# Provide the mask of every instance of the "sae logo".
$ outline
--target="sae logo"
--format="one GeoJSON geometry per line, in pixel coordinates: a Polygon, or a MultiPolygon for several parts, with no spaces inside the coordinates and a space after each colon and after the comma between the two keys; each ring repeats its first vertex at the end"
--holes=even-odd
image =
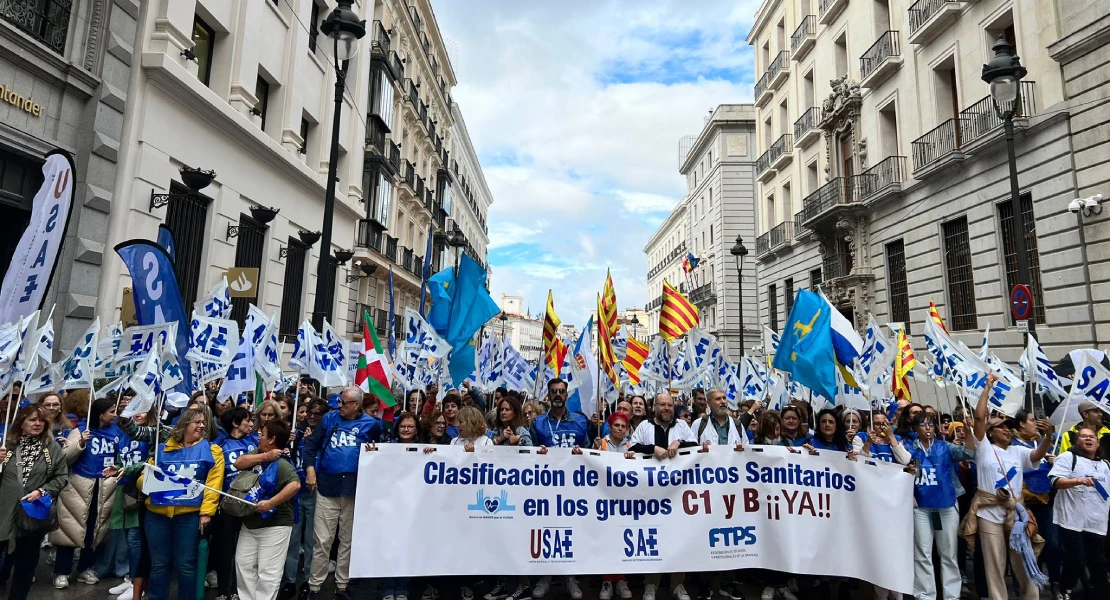
{"type": "Polygon", "coordinates": [[[467,506],[468,511],[483,513],[485,515],[496,515],[500,513],[511,512],[517,510],[514,505],[509,504],[507,491],[502,489],[498,497],[486,497],[483,490],[479,490],[476,495],[476,502],[467,506]]]}

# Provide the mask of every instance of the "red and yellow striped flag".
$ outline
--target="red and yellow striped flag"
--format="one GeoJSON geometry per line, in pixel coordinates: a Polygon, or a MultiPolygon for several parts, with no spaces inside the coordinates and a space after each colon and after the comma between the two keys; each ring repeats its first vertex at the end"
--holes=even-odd
{"type": "Polygon", "coordinates": [[[619,387],[619,375],[615,366],[614,353],[612,345],[612,337],[607,324],[606,319],[602,316],[603,306],[603,301],[602,296],[598,295],[598,308],[599,314],[597,326],[598,326],[598,344],[601,367],[614,385],[619,387]]]}
{"type": "Polygon", "coordinates": [[[930,318],[946,333],[949,333],[940,314],[933,300],[930,297],[929,314],[930,318]]]}
{"type": "Polygon", "coordinates": [[[629,377],[629,381],[634,385],[640,385],[641,379],[638,373],[649,353],[649,348],[647,344],[629,336],[628,341],[626,357],[622,363],[629,377]]]}
{"type": "Polygon", "coordinates": [[[693,305],[676,289],[664,280],[662,299],[662,306],[659,323],[659,334],[668,342],[672,342],[692,328],[699,324],[699,314],[697,308],[693,305]]]}
{"type": "Polygon", "coordinates": [[[559,377],[564,360],[568,350],[567,346],[557,337],[557,330],[561,323],[554,309],[552,293],[550,289],[544,322],[543,331],[544,359],[547,365],[554,370],[555,377],[559,377]]]}
{"type": "Polygon", "coordinates": [[[907,400],[912,400],[908,382],[909,374],[916,365],[916,360],[910,343],[903,329],[899,329],[897,340],[898,353],[895,363],[895,371],[893,383],[893,391],[896,398],[903,398],[907,400]]]}
{"type": "Polygon", "coordinates": [[[620,325],[618,321],[617,306],[615,291],[610,273],[607,270],[607,275],[605,284],[599,304],[599,320],[604,321],[610,338],[616,335],[619,331],[620,325]]]}

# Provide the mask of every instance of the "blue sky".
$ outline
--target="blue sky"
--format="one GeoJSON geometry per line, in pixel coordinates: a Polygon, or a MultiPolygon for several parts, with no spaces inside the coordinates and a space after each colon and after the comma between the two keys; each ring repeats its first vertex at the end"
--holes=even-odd
{"type": "Polygon", "coordinates": [[[504,293],[524,296],[533,313],[544,310],[548,289],[553,290],[557,311],[564,322],[584,325],[608,270],[612,270],[619,306],[642,305],[647,301],[645,242],[682,196],[685,184],[677,169],[677,139],[700,131],[703,117],[718,104],[752,101],[752,51],[744,41],[759,3],[755,1],[601,0],[438,0],[432,3],[443,36],[458,45],[457,85],[452,94],[461,107],[494,199],[488,220],[490,236],[491,291],[496,301],[504,293]]]}

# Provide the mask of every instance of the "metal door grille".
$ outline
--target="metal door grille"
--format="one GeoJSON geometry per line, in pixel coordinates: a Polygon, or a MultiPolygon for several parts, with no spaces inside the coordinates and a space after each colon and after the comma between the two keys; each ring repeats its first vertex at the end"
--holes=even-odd
{"type": "MultiPolygon", "coordinates": [[[[241,214],[237,239],[235,265],[236,267],[257,268],[261,267],[263,255],[263,246],[267,228],[247,214],[241,214]]],[[[249,310],[249,306],[257,297],[257,291],[261,283],[261,275],[253,298],[232,298],[232,309],[231,318],[237,322],[242,328],[249,310]]]]}
{"type": "Polygon", "coordinates": [[[778,332],[777,296],[776,285],[772,284],[768,286],[767,290],[769,305],[769,320],[772,331],[778,332]]]}
{"type": "Polygon", "coordinates": [[[302,304],[307,247],[299,241],[289,237],[283,286],[282,303],[279,330],[282,337],[295,338],[297,331],[302,320],[302,304]]]}
{"type": "Polygon", "coordinates": [[[793,307],[794,299],[794,287],[793,278],[786,278],[784,286],[785,312],[788,317],[793,307]]]}
{"type": "Polygon", "coordinates": [[[207,211],[210,199],[191,192],[182,185],[172,181],[169,192],[177,195],[167,208],[166,225],[172,234],[175,244],[175,270],[184,306],[190,311],[198,293],[204,241],[207,237],[206,230],[207,211]]]}
{"type": "Polygon", "coordinates": [[[962,217],[943,224],[946,271],[948,282],[948,296],[951,313],[950,323],[951,329],[956,331],[977,329],[977,319],[972,260],[970,248],[967,218],[962,217]]]}
{"type": "MultiPolygon", "coordinates": [[[[1045,311],[1039,263],[1039,254],[1035,227],[1032,194],[1026,193],[1020,196],[1023,224],[1025,232],[1025,241],[1031,281],[1029,285],[1034,297],[1036,323],[1045,324],[1045,311]]],[[[1014,235],[1013,210],[1011,201],[1007,200],[998,204],[1002,236],[1007,287],[1005,291],[1007,296],[1018,282],[1017,256],[1014,235]]],[[[1010,319],[1013,324],[1015,320],[1011,313],[1010,319]]]]}
{"type": "Polygon", "coordinates": [[[887,270],[891,317],[893,321],[902,323],[907,333],[910,333],[910,323],[908,303],[908,292],[904,245],[903,239],[899,239],[886,244],[887,270]]]}

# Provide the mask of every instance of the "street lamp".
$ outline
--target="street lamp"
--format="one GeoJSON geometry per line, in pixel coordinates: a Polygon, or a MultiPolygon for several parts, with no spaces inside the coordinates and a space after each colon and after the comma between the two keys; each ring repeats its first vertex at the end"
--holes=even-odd
{"type": "Polygon", "coordinates": [[[447,234],[446,241],[448,245],[455,249],[455,260],[454,269],[457,276],[462,249],[466,244],[466,239],[462,231],[455,229],[447,234]]]}
{"type": "MultiPolygon", "coordinates": [[[[992,47],[995,54],[994,58],[982,68],[982,80],[989,84],[991,97],[998,118],[1003,121],[1007,147],[1011,196],[1012,228],[1014,235],[1017,270],[1017,284],[1033,285],[1031,278],[1027,250],[1026,228],[1021,207],[1017,170],[1013,117],[1022,113],[1022,97],[1020,91],[1021,80],[1028,72],[1021,64],[1014,47],[1002,34],[992,47]]],[[[1027,321],[1030,335],[1034,335],[1036,318],[1034,306],[1032,317],[1027,321]]]]}
{"type": "Polygon", "coordinates": [[[637,327],[640,323],[636,314],[633,314],[632,318],[630,322],[633,332],[633,338],[638,339],[636,334],[637,332],[637,327]]]}
{"type": "Polygon", "coordinates": [[[351,7],[353,0],[338,0],[337,5],[320,26],[320,30],[333,41],[334,70],[336,75],[330,155],[323,217],[321,255],[318,266],[314,307],[311,321],[318,331],[323,327],[323,322],[330,312],[330,291],[334,286],[334,264],[331,258],[331,245],[339,144],[342,105],[348,61],[357,53],[358,42],[366,33],[365,20],[360,20],[351,7]]]}
{"type": "Polygon", "coordinates": [[[734,258],[736,266],[738,278],[738,289],[739,342],[740,353],[742,358],[744,352],[743,308],[742,281],[743,281],[742,270],[744,257],[749,253],[742,240],[742,236],[738,235],[734,246],[730,249],[730,253],[734,258]]]}
{"type": "Polygon", "coordinates": [[[499,321],[501,322],[502,330],[502,342],[506,339],[505,329],[508,318],[506,314],[503,311],[499,317],[499,321]]]}

